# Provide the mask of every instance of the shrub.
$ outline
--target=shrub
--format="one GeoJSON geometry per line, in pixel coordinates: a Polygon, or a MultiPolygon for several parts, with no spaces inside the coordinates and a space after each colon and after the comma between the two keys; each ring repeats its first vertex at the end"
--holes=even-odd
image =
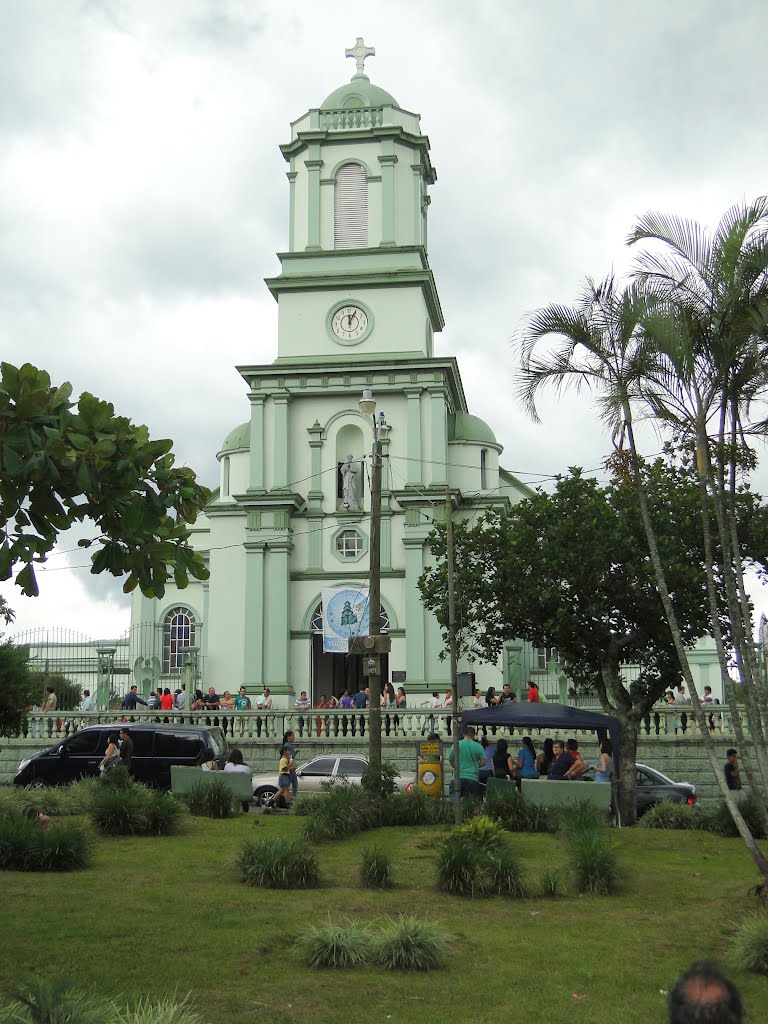
{"type": "Polygon", "coordinates": [[[761,912],[744,920],[738,927],[730,942],[728,957],[733,966],[740,970],[745,970],[764,974],[768,973],[768,914],[761,912]]]}
{"type": "Polygon", "coordinates": [[[309,816],[314,814],[323,797],[315,794],[299,794],[292,804],[292,810],[294,815],[303,816],[309,816]]]}
{"type": "Polygon", "coordinates": [[[420,921],[413,916],[401,914],[397,919],[389,919],[385,924],[377,944],[376,959],[379,964],[391,970],[415,970],[426,971],[440,968],[443,964],[445,955],[453,941],[452,937],[430,923],[420,921]]]}
{"type": "Polygon", "coordinates": [[[240,854],[239,865],[244,883],[255,886],[280,889],[311,888],[319,885],[319,868],[316,856],[301,840],[287,841],[277,839],[266,839],[259,841],[248,841],[240,854]]]}
{"type": "Polygon", "coordinates": [[[585,829],[570,833],[568,843],[569,865],[572,871],[577,891],[583,893],[590,893],[598,895],[608,895],[615,891],[618,880],[618,872],[616,851],[605,830],[590,831],[585,829]]]}
{"type": "Polygon", "coordinates": [[[104,782],[101,778],[83,778],[71,783],[66,787],[62,787],[60,791],[61,804],[60,809],[60,814],[88,814],[96,797],[103,790],[104,782]]]}
{"type": "Polygon", "coordinates": [[[366,928],[345,920],[335,924],[329,919],[327,923],[317,926],[310,926],[296,943],[303,952],[309,966],[337,968],[361,966],[369,960],[372,950],[372,941],[370,931],[366,928]]]}
{"type": "Polygon", "coordinates": [[[360,876],[361,883],[364,887],[383,889],[392,887],[392,865],[390,856],[383,850],[376,848],[364,848],[361,853],[360,876]]]}
{"type": "Polygon", "coordinates": [[[457,833],[453,833],[437,842],[437,887],[442,891],[456,895],[472,897],[476,895],[483,895],[481,872],[482,855],[480,849],[457,833]]]}
{"type": "Polygon", "coordinates": [[[419,790],[414,790],[410,792],[396,792],[384,800],[381,808],[382,824],[389,826],[419,826],[452,820],[452,811],[450,807],[438,800],[419,790]]]}
{"type": "MultiPolygon", "coordinates": [[[[765,839],[766,837],[758,803],[751,792],[748,792],[739,799],[739,809],[755,839],[765,839]]],[[[737,837],[738,833],[725,800],[721,800],[713,815],[716,829],[723,835],[729,837],[737,837]]]]}
{"type": "Polygon", "coordinates": [[[0,1008],[0,1023],[5,1024],[106,1024],[114,1019],[114,1005],[104,998],[76,991],[71,981],[51,981],[40,978],[19,985],[14,992],[14,1001],[0,1008]]]}
{"type": "Polygon", "coordinates": [[[24,798],[24,792],[19,787],[13,786],[0,786],[0,817],[14,814],[18,815],[22,813],[25,807],[24,798]]]}
{"type": "Polygon", "coordinates": [[[539,891],[539,895],[544,898],[554,898],[565,894],[561,878],[558,872],[547,869],[545,869],[540,878],[539,891]]]}
{"type": "Polygon", "coordinates": [[[588,801],[578,801],[573,803],[560,805],[555,808],[555,816],[558,829],[569,835],[585,832],[590,833],[604,829],[608,826],[610,819],[610,812],[604,811],[588,801]]]}
{"type": "Polygon", "coordinates": [[[485,815],[480,815],[461,826],[456,830],[456,834],[482,849],[489,850],[497,850],[502,845],[504,837],[504,830],[502,824],[485,815]]]}
{"type": "Polygon", "coordinates": [[[163,998],[142,997],[134,1008],[124,1010],[116,1009],[115,1016],[110,1019],[115,1024],[205,1024],[205,1020],[202,1014],[192,1007],[189,994],[182,1002],[177,1002],[167,997],[163,998]]]}
{"type": "Polygon", "coordinates": [[[638,821],[638,826],[642,828],[678,830],[698,830],[713,831],[717,829],[711,814],[697,805],[690,806],[685,804],[661,801],[646,811],[638,821]]]}
{"type": "Polygon", "coordinates": [[[93,853],[93,836],[90,830],[79,822],[52,823],[45,830],[36,822],[14,813],[0,818],[0,869],[23,871],[70,871],[85,868],[90,864],[93,853]]]}
{"type": "Polygon", "coordinates": [[[234,813],[232,795],[226,784],[223,780],[214,777],[197,782],[185,796],[185,802],[193,815],[219,819],[232,817],[234,813]]]}
{"type": "Polygon", "coordinates": [[[516,794],[506,795],[498,795],[486,802],[486,814],[490,817],[501,822],[506,830],[512,832],[522,832],[545,833],[554,832],[556,825],[555,818],[550,808],[526,802],[516,794]]]}
{"type": "Polygon", "coordinates": [[[120,764],[113,768],[99,778],[103,785],[115,789],[123,789],[130,788],[134,783],[126,765],[120,764]]]}
{"type": "Polygon", "coordinates": [[[370,796],[378,800],[393,795],[397,790],[396,780],[400,774],[398,768],[390,762],[382,762],[379,770],[375,771],[369,766],[363,775],[361,781],[361,788],[370,796]]]}
{"type": "Polygon", "coordinates": [[[168,835],[176,833],[179,829],[181,816],[183,812],[182,804],[172,794],[155,790],[148,790],[147,805],[148,820],[147,835],[168,835]]]}
{"type": "Polygon", "coordinates": [[[516,858],[503,844],[503,836],[500,825],[498,835],[484,827],[480,830],[486,841],[486,845],[479,845],[470,830],[473,823],[468,823],[437,842],[437,886],[441,891],[468,897],[492,895],[521,896],[525,894],[521,869],[516,858]]]}

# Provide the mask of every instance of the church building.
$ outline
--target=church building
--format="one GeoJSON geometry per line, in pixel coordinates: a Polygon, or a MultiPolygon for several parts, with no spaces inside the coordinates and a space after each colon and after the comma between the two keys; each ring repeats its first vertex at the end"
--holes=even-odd
{"type": "MultiPolygon", "coordinates": [[[[354,77],[292,123],[290,141],[280,147],[287,164],[288,245],[278,256],[281,273],[265,281],[278,305],[278,355],[274,363],[237,366],[245,385],[242,415],[217,452],[221,484],[193,529],[192,544],[206,554],[211,578],[180,591],[170,585],[161,601],[133,592],[131,664],[140,657],[157,683],[183,672],[197,686],[236,691],[243,683],[251,695],[269,686],[276,706],[287,706],[302,689],[312,698],[359,688],[363,680],[360,655],[323,651],[321,593],[327,587],[368,587],[373,416],[360,412],[360,398],[367,388],[390,429],[383,448],[381,532],[381,622],[392,648],[383,659],[382,677],[405,687],[410,701],[449,684],[449,662],[440,658],[444,644],[435,618],[423,609],[416,583],[429,556],[427,540],[434,523],[443,520],[447,488],[458,518],[480,514],[484,508],[518,501],[530,491],[500,465],[502,450],[491,428],[468,409],[456,358],[435,354],[435,336],[444,328],[440,300],[428,257],[429,190],[437,176],[419,117],[368,78],[363,62],[375,52],[360,40],[347,54],[357,60],[354,77]]],[[[478,686],[499,685],[509,666],[461,665],[476,670],[478,686]]]]}

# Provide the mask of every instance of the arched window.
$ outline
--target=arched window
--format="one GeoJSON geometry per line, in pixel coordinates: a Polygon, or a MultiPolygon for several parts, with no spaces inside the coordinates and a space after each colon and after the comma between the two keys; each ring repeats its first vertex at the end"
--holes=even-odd
{"type": "MultiPolygon", "coordinates": [[[[314,633],[322,633],[323,629],[322,614],[322,601],[316,607],[312,615],[310,622],[310,631],[314,633]]],[[[382,632],[388,632],[390,627],[390,622],[387,613],[382,604],[380,607],[380,628],[382,632]]]]}
{"type": "Polygon", "coordinates": [[[487,449],[481,449],[480,454],[480,489],[484,490],[488,489],[487,474],[487,449]]]}
{"type": "Polygon", "coordinates": [[[223,462],[222,469],[222,497],[226,497],[229,496],[230,490],[230,456],[225,456],[222,461],[223,462]]]}
{"type": "Polygon", "coordinates": [[[334,248],[342,249],[368,246],[368,186],[366,170],[361,164],[349,163],[343,165],[337,172],[334,191],[334,248]]]}
{"type": "Polygon", "coordinates": [[[195,630],[193,618],[191,611],[183,606],[179,606],[169,611],[164,620],[163,645],[163,673],[178,673],[182,670],[183,653],[184,649],[195,645],[195,630]]]}

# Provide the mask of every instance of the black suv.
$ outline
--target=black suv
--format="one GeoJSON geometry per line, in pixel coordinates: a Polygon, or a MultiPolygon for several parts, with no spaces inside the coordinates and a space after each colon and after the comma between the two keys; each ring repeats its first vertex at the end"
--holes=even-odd
{"type": "MultiPolygon", "coordinates": [[[[134,723],[127,725],[134,746],[131,764],[132,775],[138,781],[159,789],[169,789],[171,785],[171,765],[194,765],[203,753],[210,759],[220,760],[222,768],[227,752],[227,745],[221,730],[215,727],[134,723]]],[[[81,778],[99,776],[98,766],[106,750],[109,735],[118,733],[123,726],[120,722],[109,725],[90,726],[74,734],[55,746],[35,752],[21,761],[14,778],[14,785],[41,784],[51,786],[65,784],[81,778]]]]}

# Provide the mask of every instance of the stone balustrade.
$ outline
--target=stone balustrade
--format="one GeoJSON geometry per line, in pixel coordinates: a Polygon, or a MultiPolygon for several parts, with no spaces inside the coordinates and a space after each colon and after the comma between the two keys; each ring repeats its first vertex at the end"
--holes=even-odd
{"type": "Polygon", "coordinates": [[[320,111],[320,130],[341,130],[377,127],[383,125],[384,115],[384,106],[374,107],[344,108],[320,111]]]}

